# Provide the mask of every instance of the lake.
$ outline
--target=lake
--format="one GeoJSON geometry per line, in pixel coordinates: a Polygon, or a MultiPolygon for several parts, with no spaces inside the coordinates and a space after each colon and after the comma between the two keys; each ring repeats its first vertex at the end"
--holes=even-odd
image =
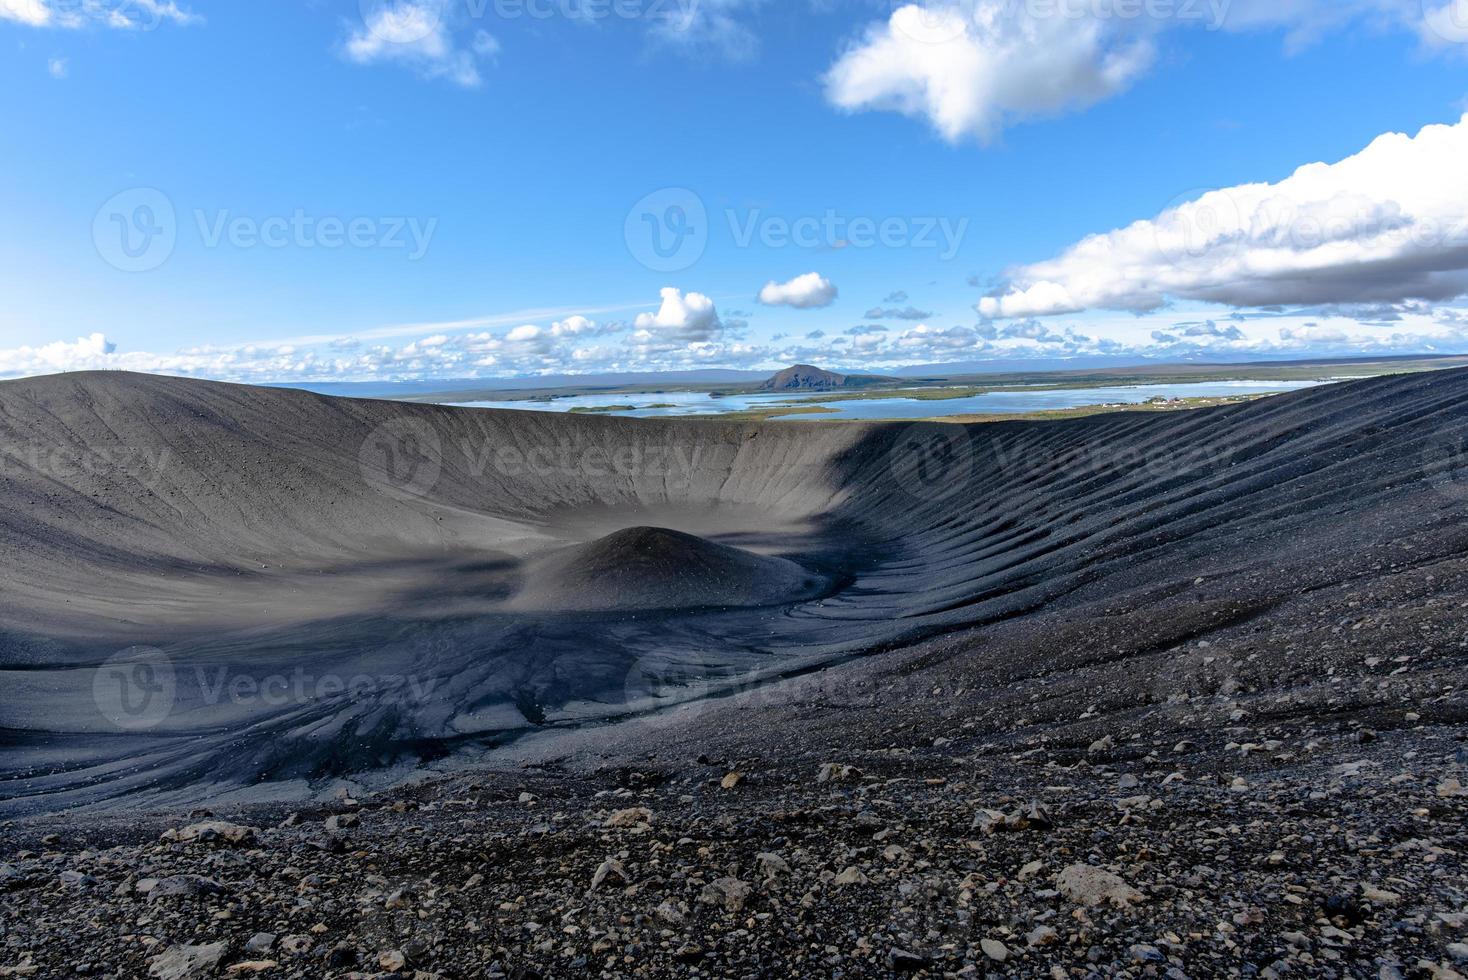
{"type": "Polygon", "coordinates": [[[1141,404],[1155,397],[1172,398],[1222,397],[1276,393],[1312,387],[1327,381],[1226,381],[1052,390],[1017,387],[973,396],[936,401],[899,397],[833,402],[819,394],[773,393],[731,395],[717,399],[701,392],[671,392],[570,396],[547,400],[511,400],[456,403],[461,407],[560,412],[611,406],[635,406],[630,409],[603,413],[631,417],[664,417],[714,415],[785,404],[820,405],[835,410],[819,418],[869,420],[923,418],[964,414],[1015,414],[1113,404],[1141,404]]]}

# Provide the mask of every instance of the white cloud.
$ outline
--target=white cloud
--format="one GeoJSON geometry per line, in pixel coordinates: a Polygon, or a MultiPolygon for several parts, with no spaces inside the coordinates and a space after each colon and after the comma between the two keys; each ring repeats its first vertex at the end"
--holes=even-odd
{"type": "Polygon", "coordinates": [[[203,18],[179,7],[173,0],[110,0],[95,0],[84,0],[84,7],[110,7],[108,22],[113,27],[143,28],[154,27],[166,21],[183,26],[202,23],[203,18]]]}
{"type": "Polygon", "coordinates": [[[47,26],[51,21],[53,16],[52,12],[43,0],[0,0],[0,20],[10,20],[33,26],[47,26]]]}
{"type": "Polygon", "coordinates": [[[1021,317],[1070,313],[1092,308],[1144,311],[1158,309],[1175,299],[1189,299],[1240,307],[1445,300],[1468,293],[1468,186],[1462,171],[1468,156],[1468,118],[1455,124],[1427,126],[1416,137],[1386,133],[1354,156],[1334,164],[1311,163],[1277,184],[1249,184],[1213,191],[1147,220],[1104,234],[1090,236],[1051,260],[1010,270],[1008,288],[979,302],[977,309],[985,317],[1021,317]]]}
{"type": "Polygon", "coordinates": [[[450,23],[447,0],[379,0],[374,4],[362,4],[363,23],[345,41],[344,52],[348,59],[359,64],[398,62],[411,66],[428,78],[446,78],[463,87],[472,88],[481,85],[480,63],[494,59],[500,49],[499,41],[483,30],[477,31],[466,44],[461,45],[450,23]]]}
{"type": "Polygon", "coordinates": [[[634,322],[635,331],[630,338],[631,343],[647,351],[665,350],[697,344],[706,344],[719,339],[722,333],[722,325],[713,300],[703,294],[690,292],[685,295],[677,288],[667,287],[660,291],[662,301],[658,312],[638,314],[634,322]]]}
{"type": "Polygon", "coordinates": [[[838,290],[830,281],[817,273],[811,272],[797,277],[785,283],[769,282],[761,289],[758,299],[762,304],[771,306],[784,305],[799,309],[810,309],[827,307],[837,298],[838,290]]]}
{"type": "Polygon", "coordinates": [[[564,338],[596,336],[620,331],[625,328],[620,324],[615,323],[607,324],[600,324],[583,316],[574,315],[563,320],[553,323],[550,328],[551,335],[557,338],[564,338]]]}
{"type": "Polygon", "coordinates": [[[874,24],[828,70],[825,80],[827,99],[841,109],[892,111],[927,119],[944,138],[955,143],[966,138],[988,141],[1013,122],[1087,107],[1123,92],[1153,64],[1157,40],[1170,31],[1187,29],[1231,32],[1284,31],[1286,48],[1296,51],[1334,30],[1410,31],[1429,49],[1463,51],[1468,38],[1468,0],[1176,0],[1121,3],[1117,0],[911,0],[897,7],[886,22],[874,24]]]}
{"type": "MultiPolygon", "coordinates": [[[[514,327],[502,335],[489,332],[464,334],[457,337],[428,338],[449,352],[460,352],[473,359],[473,366],[520,372],[540,372],[554,367],[566,359],[575,359],[578,350],[571,345],[580,338],[589,338],[626,330],[625,326],[617,323],[601,324],[577,314],[547,326],[524,324],[514,327]]],[[[421,347],[429,342],[420,340],[416,344],[421,347]]]]}
{"type": "Polygon", "coordinates": [[[77,29],[90,25],[99,25],[122,30],[149,30],[168,22],[183,26],[201,23],[202,18],[181,7],[173,0],[0,0],[0,20],[10,20],[36,27],[54,27],[77,29]]]}
{"type": "Polygon", "coordinates": [[[988,344],[974,328],[958,326],[940,330],[923,324],[905,332],[896,339],[896,348],[904,354],[922,360],[941,360],[948,356],[961,353],[971,355],[988,348],[988,344]]]}
{"type": "Polygon", "coordinates": [[[0,351],[0,374],[24,374],[83,369],[90,366],[101,367],[106,365],[108,357],[116,352],[116,348],[102,333],[94,333],[73,342],[57,342],[39,347],[23,347],[0,351]]]}
{"type": "Polygon", "coordinates": [[[63,58],[51,58],[48,63],[48,73],[54,78],[59,80],[67,78],[68,72],[68,60],[63,58]]]}
{"type": "Polygon", "coordinates": [[[124,350],[100,333],[67,342],[0,350],[0,378],[83,370],[127,370],[246,382],[394,379],[480,378],[717,367],[772,370],[802,361],[842,369],[879,371],[893,367],[978,360],[994,362],[1110,355],[1146,360],[1229,359],[1386,354],[1459,353],[1468,347],[1468,308],[1432,308],[1420,303],[1387,307],[1318,307],[1285,311],[1217,311],[1185,321],[1166,311],[1142,314],[1090,314],[1084,321],[1049,323],[1031,319],[942,328],[921,324],[899,333],[871,325],[854,326],[836,337],[817,329],[796,343],[731,341],[710,323],[713,303],[673,290],[674,308],[646,315],[642,324],[619,343],[597,344],[599,338],[632,330],[626,323],[600,323],[581,317],[474,332],[441,332],[394,344],[265,342],[233,347],[200,346],[169,353],[124,350]]]}
{"type": "Polygon", "coordinates": [[[922,321],[932,318],[932,312],[917,309],[911,306],[905,308],[890,308],[876,307],[868,310],[865,315],[865,319],[873,320],[896,319],[914,321],[922,321]]]}
{"type": "Polygon", "coordinates": [[[987,142],[1010,122],[1088,106],[1123,91],[1152,62],[1153,46],[1145,37],[1122,37],[1097,17],[1033,15],[1032,5],[1008,0],[960,0],[951,3],[907,4],[894,11],[887,23],[875,25],[829,69],[825,79],[827,98],[846,111],[886,110],[924,118],[949,142],[971,137],[987,142]]]}

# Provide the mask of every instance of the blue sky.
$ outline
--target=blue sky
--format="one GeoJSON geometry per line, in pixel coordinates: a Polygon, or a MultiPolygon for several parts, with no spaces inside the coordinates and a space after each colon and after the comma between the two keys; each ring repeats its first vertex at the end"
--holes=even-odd
{"type": "Polygon", "coordinates": [[[933,0],[925,6],[862,0],[175,0],[0,0],[0,204],[13,232],[0,238],[0,377],[111,366],[250,381],[492,376],[701,367],[773,367],[799,359],[846,368],[1104,355],[1163,359],[1468,350],[1468,122],[1468,0],[933,0]]]}

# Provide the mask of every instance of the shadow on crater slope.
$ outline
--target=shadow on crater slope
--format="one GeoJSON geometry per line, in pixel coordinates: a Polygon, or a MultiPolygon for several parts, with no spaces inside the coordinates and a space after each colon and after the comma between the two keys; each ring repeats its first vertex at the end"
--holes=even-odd
{"type": "Polygon", "coordinates": [[[159,805],[254,786],[289,794],[331,775],[389,773],[524,732],[623,716],[966,629],[1094,602],[1097,595],[1175,595],[1202,573],[1257,572],[1260,553],[1320,564],[1383,538],[1457,524],[1468,495],[1463,456],[1468,372],[1454,371],[1339,384],[1219,410],[970,426],[636,420],[418,406],[126,374],[82,374],[0,383],[0,740],[0,812],[51,809],[112,799],[159,805]]]}

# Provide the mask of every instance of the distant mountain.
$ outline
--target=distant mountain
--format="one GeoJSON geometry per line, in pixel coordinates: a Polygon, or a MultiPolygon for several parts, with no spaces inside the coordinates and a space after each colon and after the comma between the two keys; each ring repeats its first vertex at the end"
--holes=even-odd
{"type": "Polygon", "coordinates": [[[770,391],[829,391],[846,387],[848,380],[847,376],[809,365],[796,365],[781,371],[761,384],[761,390],[770,391]]]}

